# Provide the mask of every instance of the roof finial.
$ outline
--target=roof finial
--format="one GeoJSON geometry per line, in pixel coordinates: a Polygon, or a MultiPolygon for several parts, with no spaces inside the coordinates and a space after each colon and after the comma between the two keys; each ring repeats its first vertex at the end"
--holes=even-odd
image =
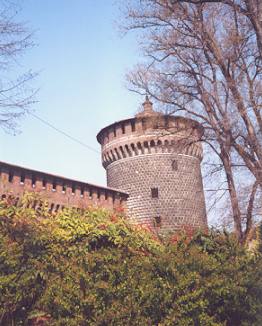
{"type": "Polygon", "coordinates": [[[146,93],[145,102],[143,103],[144,113],[149,113],[153,112],[153,104],[149,99],[148,93],[147,95],[146,93]]]}

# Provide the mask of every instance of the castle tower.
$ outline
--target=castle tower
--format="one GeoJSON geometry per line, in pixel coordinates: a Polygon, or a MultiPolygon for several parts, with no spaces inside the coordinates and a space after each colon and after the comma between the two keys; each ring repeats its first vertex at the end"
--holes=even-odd
{"type": "Polygon", "coordinates": [[[205,229],[207,224],[200,163],[202,159],[202,147],[199,141],[203,133],[203,127],[195,121],[184,117],[176,117],[155,112],[152,104],[146,96],[146,100],[143,104],[143,111],[132,118],[116,122],[104,128],[98,133],[97,138],[102,147],[102,162],[107,174],[107,185],[127,192],[129,196],[127,203],[129,217],[133,223],[147,225],[160,233],[167,233],[191,228],[196,229],[200,228],[205,229]]]}

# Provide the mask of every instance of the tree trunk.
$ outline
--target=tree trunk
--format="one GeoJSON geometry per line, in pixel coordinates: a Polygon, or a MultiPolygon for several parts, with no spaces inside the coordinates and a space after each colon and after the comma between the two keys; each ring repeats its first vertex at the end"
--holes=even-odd
{"type": "Polygon", "coordinates": [[[240,243],[242,243],[243,239],[243,234],[241,222],[241,215],[237,193],[233,176],[232,165],[230,155],[225,149],[222,145],[221,148],[221,157],[224,167],[226,175],[228,186],[230,198],[232,210],[234,225],[235,232],[240,243]]]}

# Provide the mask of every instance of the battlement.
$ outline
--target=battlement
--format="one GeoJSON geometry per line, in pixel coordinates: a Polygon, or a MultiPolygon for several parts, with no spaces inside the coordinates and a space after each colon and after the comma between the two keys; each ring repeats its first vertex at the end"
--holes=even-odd
{"type": "Polygon", "coordinates": [[[195,229],[206,229],[207,224],[203,188],[200,163],[203,157],[201,141],[204,130],[200,123],[188,118],[163,114],[154,110],[152,104],[147,95],[142,110],[132,118],[116,122],[104,128],[98,133],[97,138],[102,150],[102,162],[107,174],[107,184],[127,192],[129,196],[127,201],[128,215],[132,223],[146,225],[157,232],[163,234],[180,231],[187,225],[195,229]]]}
{"type": "Polygon", "coordinates": [[[18,198],[25,192],[36,192],[40,194],[49,202],[50,211],[57,211],[65,207],[86,208],[90,206],[95,206],[107,208],[112,210],[119,207],[124,207],[128,196],[128,194],[113,188],[104,187],[84,182],[42,172],[10,164],[4,162],[0,162],[0,196],[6,196],[6,194],[11,194],[18,198]]]}
{"type": "Polygon", "coordinates": [[[201,161],[203,156],[202,151],[202,147],[199,142],[203,134],[203,127],[195,121],[187,118],[159,114],[155,112],[151,115],[146,112],[148,114],[139,114],[134,118],[123,120],[110,125],[100,131],[97,136],[97,140],[102,146],[102,163],[105,168],[114,161],[123,159],[139,155],[161,153],[173,153],[193,156],[197,158],[201,161]]]}

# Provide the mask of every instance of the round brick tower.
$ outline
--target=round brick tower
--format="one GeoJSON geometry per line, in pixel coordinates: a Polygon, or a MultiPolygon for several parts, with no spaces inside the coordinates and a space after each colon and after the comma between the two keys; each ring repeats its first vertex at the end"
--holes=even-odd
{"type": "Polygon", "coordinates": [[[107,174],[107,186],[119,189],[128,193],[129,197],[127,203],[128,215],[133,223],[147,225],[160,233],[165,233],[189,229],[207,228],[207,223],[200,165],[202,158],[202,147],[199,141],[203,133],[203,129],[200,124],[193,120],[182,117],[176,117],[155,112],[148,96],[143,104],[143,111],[132,118],[116,122],[104,128],[98,133],[97,138],[102,147],[102,162],[107,174]]]}

